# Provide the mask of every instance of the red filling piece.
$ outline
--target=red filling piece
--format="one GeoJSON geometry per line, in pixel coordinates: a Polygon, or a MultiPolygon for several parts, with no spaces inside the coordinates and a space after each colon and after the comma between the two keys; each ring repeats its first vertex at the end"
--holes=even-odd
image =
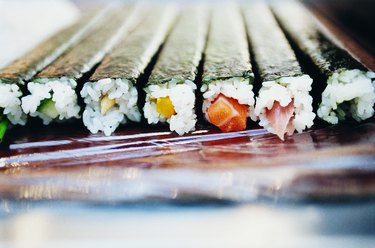
{"type": "Polygon", "coordinates": [[[218,127],[221,131],[225,132],[238,131],[245,130],[246,128],[247,115],[248,105],[243,104],[239,104],[237,100],[232,98],[227,97],[221,94],[214,100],[214,101],[207,110],[206,116],[209,122],[218,127]]]}

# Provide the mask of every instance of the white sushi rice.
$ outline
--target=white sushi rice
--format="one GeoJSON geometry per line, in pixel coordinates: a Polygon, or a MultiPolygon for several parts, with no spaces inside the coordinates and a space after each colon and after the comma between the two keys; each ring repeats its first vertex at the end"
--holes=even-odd
{"type": "Polygon", "coordinates": [[[313,125],[313,121],[315,117],[312,106],[312,98],[309,93],[311,89],[312,79],[307,75],[303,75],[296,77],[283,77],[276,80],[263,82],[262,86],[256,99],[256,103],[254,111],[255,114],[260,120],[259,124],[271,133],[275,133],[266,116],[266,111],[271,109],[275,101],[278,101],[282,107],[286,107],[293,100],[294,112],[293,125],[298,132],[302,132],[304,129],[309,128],[313,125]]]}
{"type": "Polygon", "coordinates": [[[196,89],[196,85],[191,81],[186,79],[184,83],[179,83],[175,80],[168,81],[170,82],[157,85],[151,85],[146,88],[146,100],[144,108],[144,115],[149,124],[155,124],[159,122],[166,122],[170,124],[170,130],[177,132],[180,136],[195,129],[195,125],[197,121],[197,117],[195,113],[195,96],[194,92],[196,89]],[[174,107],[176,113],[170,118],[166,118],[157,112],[155,100],[161,97],[169,97],[174,107]]]}
{"type": "Polygon", "coordinates": [[[59,120],[74,118],[79,118],[79,114],[80,108],[77,102],[77,95],[75,89],[77,84],[75,80],[64,77],[60,78],[50,79],[49,78],[43,79],[39,79],[38,82],[30,82],[27,86],[30,94],[22,98],[22,108],[25,113],[30,115],[34,117],[38,117],[43,120],[43,124],[48,125],[53,119],[45,114],[37,111],[37,109],[41,103],[45,99],[50,99],[50,98],[54,101],[56,110],[59,114],[59,120]]]}
{"type": "Polygon", "coordinates": [[[339,120],[343,120],[347,117],[351,117],[358,121],[368,119],[374,115],[375,91],[375,72],[366,72],[356,69],[352,70],[347,70],[339,72],[335,72],[332,76],[328,78],[327,85],[322,94],[322,101],[317,112],[318,116],[324,120],[332,124],[337,124],[339,120]],[[347,103],[346,105],[342,103],[347,103]]]}
{"type": "Polygon", "coordinates": [[[0,100],[0,114],[6,115],[7,119],[14,125],[18,124],[21,125],[25,125],[26,123],[27,117],[23,112],[21,106],[21,102],[20,98],[22,95],[22,93],[20,89],[17,84],[12,84],[0,83],[0,91],[1,95],[0,100]]]}
{"type": "Polygon", "coordinates": [[[202,110],[205,115],[205,117],[208,121],[207,113],[207,109],[211,106],[212,102],[216,99],[219,94],[223,94],[227,97],[235,99],[241,104],[247,105],[249,106],[248,111],[248,115],[249,117],[253,116],[254,111],[254,102],[255,104],[253,89],[253,85],[250,84],[249,80],[241,77],[233,77],[233,78],[222,80],[214,81],[207,84],[203,84],[200,89],[203,94],[203,98],[204,100],[202,106],[202,110]]]}
{"type": "Polygon", "coordinates": [[[108,136],[115,131],[118,126],[127,122],[127,119],[136,122],[140,122],[141,116],[137,105],[138,93],[136,88],[131,81],[124,79],[113,79],[108,78],[93,82],[87,82],[81,91],[81,95],[84,100],[86,107],[83,113],[83,123],[92,133],[96,133],[99,131],[103,131],[108,136]],[[101,98],[107,94],[109,99],[115,99],[116,105],[114,106],[103,115],[101,112],[101,98]]]}

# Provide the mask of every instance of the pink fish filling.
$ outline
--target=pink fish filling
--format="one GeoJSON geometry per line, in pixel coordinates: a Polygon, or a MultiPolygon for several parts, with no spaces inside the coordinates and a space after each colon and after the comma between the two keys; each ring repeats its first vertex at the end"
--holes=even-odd
{"type": "Polygon", "coordinates": [[[294,133],[295,129],[294,122],[293,124],[294,116],[294,102],[292,101],[286,106],[285,107],[281,106],[279,102],[278,101],[274,101],[272,108],[270,110],[266,109],[266,117],[269,122],[269,124],[272,128],[273,129],[273,133],[277,135],[281,140],[284,140],[284,134],[291,135],[294,133]]]}

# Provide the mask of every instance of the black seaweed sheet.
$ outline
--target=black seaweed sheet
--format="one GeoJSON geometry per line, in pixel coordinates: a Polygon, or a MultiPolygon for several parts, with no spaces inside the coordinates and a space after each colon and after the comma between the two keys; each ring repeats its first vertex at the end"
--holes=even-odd
{"type": "Polygon", "coordinates": [[[109,8],[105,8],[101,11],[97,9],[92,10],[84,14],[79,21],[59,32],[43,42],[26,54],[13,62],[11,64],[0,70],[0,83],[12,83],[23,84],[31,79],[36,74],[51,63],[68,49],[80,41],[95,27],[96,23],[100,22],[103,17],[109,8]]]}
{"type": "Polygon", "coordinates": [[[282,28],[292,43],[298,50],[319,72],[323,76],[327,78],[335,72],[345,70],[358,69],[368,71],[365,67],[351,56],[348,52],[342,49],[332,42],[321,30],[308,11],[301,4],[294,2],[287,2],[289,3],[277,4],[272,6],[273,11],[282,28]]]}
{"type": "Polygon", "coordinates": [[[179,18],[167,40],[149,79],[148,84],[155,84],[166,83],[173,79],[179,81],[177,82],[182,83],[186,80],[194,81],[197,75],[198,66],[201,59],[206,39],[208,29],[209,15],[208,11],[203,7],[197,7],[184,9],[180,15],[179,18]]]}
{"type": "Polygon", "coordinates": [[[298,76],[303,74],[301,68],[294,52],[288,42],[288,41],[280,28],[267,5],[263,3],[252,3],[244,6],[243,11],[251,46],[251,51],[254,55],[255,60],[261,81],[263,82],[276,80],[282,77],[298,76]]]}
{"type": "Polygon", "coordinates": [[[36,76],[36,81],[41,78],[54,78],[67,77],[77,80],[84,74],[88,72],[97,64],[98,64],[109,51],[118,41],[122,35],[120,31],[129,20],[132,12],[132,7],[126,6],[124,7],[115,8],[106,14],[105,18],[94,28],[88,37],[68,51],[36,76]]]}
{"type": "Polygon", "coordinates": [[[148,6],[142,14],[146,16],[132,33],[123,40],[120,43],[110,54],[106,56],[89,80],[92,81],[97,81],[106,78],[118,78],[127,79],[135,83],[145,69],[164,41],[175,17],[175,8],[163,6],[155,6],[152,10],[148,6]]]}
{"type": "Polygon", "coordinates": [[[246,33],[239,7],[236,5],[220,5],[212,10],[212,15],[209,34],[205,54],[202,82],[207,84],[213,80],[224,79],[235,77],[239,77],[250,78],[252,82],[254,76],[250,62],[250,57],[246,33]]]}

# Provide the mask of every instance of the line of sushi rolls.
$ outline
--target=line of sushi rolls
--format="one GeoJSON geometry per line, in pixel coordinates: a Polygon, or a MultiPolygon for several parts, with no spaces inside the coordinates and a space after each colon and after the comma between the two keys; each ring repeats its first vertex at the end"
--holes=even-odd
{"type": "Polygon", "coordinates": [[[11,125],[26,125],[28,117],[40,118],[45,126],[54,121],[61,122],[79,118],[91,133],[103,132],[109,136],[120,126],[128,122],[139,122],[143,120],[149,124],[165,123],[171,130],[181,135],[194,131],[200,113],[204,120],[224,132],[245,130],[250,121],[258,121],[260,125],[283,140],[289,135],[312,127],[316,116],[333,125],[350,118],[359,122],[371,118],[374,114],[375,92],[375,73],[366,68],[325,34],[307,10],[299,3],[291,1],[269,5],[259,1],[240,5],[233,3],[223,3],[212,6],[197,3],[190,5],[137,3],[132,5],[113,3],[103,8],[90,10],[77,22],[46,40],[26,54],[0,70],[0,142],[11,125]],[[311,68],[308,72],[300,68],[311,68]]]}

